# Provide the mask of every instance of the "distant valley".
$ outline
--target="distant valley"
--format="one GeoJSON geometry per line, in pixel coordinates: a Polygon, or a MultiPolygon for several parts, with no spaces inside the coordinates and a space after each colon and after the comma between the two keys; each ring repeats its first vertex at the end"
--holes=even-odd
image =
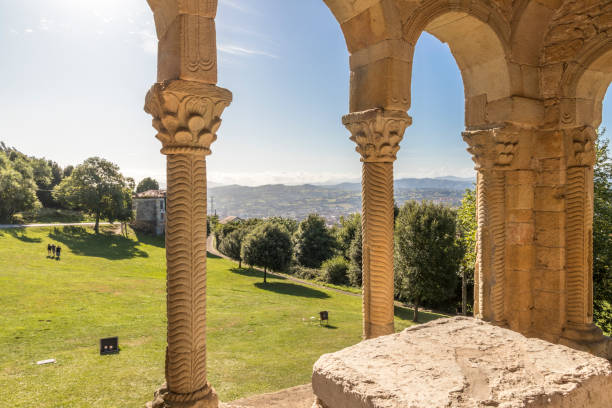
{"type": "MultiPolygon", "coordinates": [[[[336,223],[341,216],[361,211],[361,183],[342,183],[334,185],[267,185],[251,187],[235,185],[209,187],[209,210],[215,211],[221,218],[231,215],[243,218],[281,216],[301,220],[311,213],[317,213],[327,219],[328,223],[336,223]],[[214,199],[214,208],[210,208],[210,198],[214,199]]],[[[438,178],[403,178],[395,181],[395,199],[399,206],[408,200],[427,200],[444,204],[454,207],[458,206],[466,188],[473,188],[474,180],[449,176],[438,178]]]]}

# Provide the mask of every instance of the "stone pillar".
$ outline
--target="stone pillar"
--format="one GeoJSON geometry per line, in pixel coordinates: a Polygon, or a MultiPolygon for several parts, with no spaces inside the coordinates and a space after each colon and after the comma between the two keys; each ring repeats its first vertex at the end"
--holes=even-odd
{"type": "Polygon", "coordinates": [[[167,295],[167,317],[168,321],[165,377],[167,382],[156,393],[156,399],[146,406],[154,408],[180,407],[191,408],[216,408],[219,401],[214,390],[207,381],[206,368],[206,225],[207,204],[206,157],[211,153],[210,146],[217,138],[216,133],[221,123],[220,115],[230,103],[233,95],[228,91],[213,85],[180,80],[155,84],[147,95],[145,110],[153,116],[153,125],[158,132],[156,136],[163,144],[161,152],[167,156],[167,200],[166,219],[167,295]]]}
{"type": "Polygon", "coordinates": [[[517,160],[519,140],[523,131],[510,127],[464,132],[463,137],[469,146],[468,151],[472,154],[477,174],[477,256],[475,270],[474,308],[476,317],[503,326],[512,326],[516,331],[523,325],[526,332],[530,326],[526,323],[520,323],[521,315],[520,311],[528,311],[531,294],[530,276],[533,262],[533,189],[535,182],[529,170],[522,169],[521,160],[517,160]]]}
{"type": "Polygon", "coordinates": [[[565,287],[566,291],[565,312],[566,321],[561,336],[561,342],[572,346],[576,343],[584,345],[601,342],[603,339],[601,330],[593,323],[593,192],[593,168],[595,161],[595,153],[594,144],[597,136],[595,129],[589,126],[564,130],[564,143],[566,151],[566,180],[565,197],[566,207],[565,230],[565,244],[566,266],[565,287]]]}
{"type": "Polygon", "coordinates": [[[361,155],[363,176],[362,181],[362,227],[363,259],[362,263],[364,338],[371,338],[394,333],[394,285],[393,262],[394,207],[393,182],[393,163],[405,130],[411,123],[411,119],[404,111],[386,111],[382,109],[373,109],[367,111],[352,113],[343,117],[343,122],[352,134],[351,139],[358,144],[356,149],[361,155]]]}

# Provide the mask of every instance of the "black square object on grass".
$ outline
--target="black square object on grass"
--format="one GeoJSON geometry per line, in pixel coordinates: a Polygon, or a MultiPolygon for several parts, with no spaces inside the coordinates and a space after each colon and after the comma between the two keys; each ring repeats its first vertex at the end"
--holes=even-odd
{"type": "Polygon", "coordinates": [[[330,322],[328,322],[328,311],[321,311],[320,313],[319,311],[320,317],[320,324],[323,324],[324,321],[326,325],[330,322]]]}
{"type": "Polygon", "coordinates": [[[113,337],[109,338],[106,338],[100,339],[100,355],[116,354],[119,353],[118,341],[118,337],[113,337]]]}

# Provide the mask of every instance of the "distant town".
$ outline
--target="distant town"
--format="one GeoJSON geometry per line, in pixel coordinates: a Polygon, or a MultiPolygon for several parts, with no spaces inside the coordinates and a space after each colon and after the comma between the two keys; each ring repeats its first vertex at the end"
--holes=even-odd
{"type": "MultiPolygon", "coordinates": [[[[264,218],[278,216],[302,220],[312,213],[316,213],[325,218],[329,225],[339,223],[340,217],[361,211],[361,183],[342,183],[334,185],[317,185],[307,184],[294,186],[281,184],[250,187],[235,185],[210,187],[208,195],[209,200],[208,207],[209,212],[222,218],[228,216],[237,216],[243,218],[264,218]]],[[[444,204],[451,207],[459,207],[465,189],[474,187],[475,180],[450,176],[437,178],[403,178],[395,181],[395,200],[398,206],[409,200],[428,201],[444,204]]]]}

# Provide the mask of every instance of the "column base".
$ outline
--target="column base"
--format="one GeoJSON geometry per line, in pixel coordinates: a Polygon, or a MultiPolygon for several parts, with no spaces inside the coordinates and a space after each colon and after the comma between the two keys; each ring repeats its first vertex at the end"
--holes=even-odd
{"type": "Polygon", "coordinates": [[[315,400],[313,404],[312,408],[329,408],[317,397],[315,397],[315,400]]]}
{"type": "Polygon", "coordinates": [[[364,339],[370,339],[378,337],[395,333],[394,323],[390,323],[385,325],[375,324],[366,322],[365,325],[364,335],[364,339]]]}
{"type": "Polygon", "coordinates": [[[569,325],[562,330],[559,342],[561,344],[573,348],[591,353],[598,356],[612,360],[612,338],[604,336],[602,330],[594,324],[589,324],[587,325],[569,325]]]}
{"type": "Polygon", "coordinates": [[[219,403],[218,396],[213,388],[209,384],[202,390],[189,395],[185,395],[172,393],[167,389],[167,385],[163,384],[161,388],[154,393],[155,399],[145,405],[145,408],[219,408],[219,403]]]}

